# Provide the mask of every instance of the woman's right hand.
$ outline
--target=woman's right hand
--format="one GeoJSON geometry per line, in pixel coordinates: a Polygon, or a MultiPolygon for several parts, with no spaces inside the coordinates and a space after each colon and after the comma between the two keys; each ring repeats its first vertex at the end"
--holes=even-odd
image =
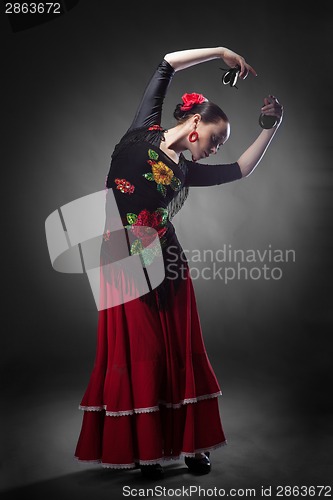
{"type": "Polygon", "coordinates": [[[222,48],[222,55],[221,57],[228,66],[232,68],[237,66],[238,65],[239,65],[241,69],[240,70],[239,77],[243,79],[247,77],[248,73],[250,72],[255,76],[257,76],[257,74],[253,67],[248,64],[243,57],[239,55],[231,50],[226,48],[222,48]]]}

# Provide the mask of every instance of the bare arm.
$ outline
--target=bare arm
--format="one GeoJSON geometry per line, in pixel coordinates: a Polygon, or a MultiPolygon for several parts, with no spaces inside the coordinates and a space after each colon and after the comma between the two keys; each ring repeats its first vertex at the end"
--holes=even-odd
{"type": "Polygon", "coordinates": [[[242,177],[245,177],[251,174],[259,163],[264,155],[271,141],[275,134],[277,129],[273,128],[268,130],[263,130],[258,137],[253,143],[240,157],[237,161],[242,173],[242,177]]]}
{"type": "Polygon", "coordinates": [[[265,104],[260,110],[265,114],[278,117],[278,123],[273,129],[264,129],[253,143],[240,157],[237,161],[242,173],[242,177],[247,177],[252,173],[261,160],[282,121],[283,113],[283,107],[275,97],[271,96],[264,99],[265,104]]]}
{"type": "Polygon", "coordinates": [[[255,70],[247,63],[243,57],[224,47],[216,47],[214,48],[208,48],[190,49],[166,54],[164,58],[174,69],[176,71],[182,70],[201,63],[214,59],[223,59],[225,63],[231,67],[238,65],[242,68],[239,76],[244,79],[247,75],[249,71],[256,76],[255,70]]]}

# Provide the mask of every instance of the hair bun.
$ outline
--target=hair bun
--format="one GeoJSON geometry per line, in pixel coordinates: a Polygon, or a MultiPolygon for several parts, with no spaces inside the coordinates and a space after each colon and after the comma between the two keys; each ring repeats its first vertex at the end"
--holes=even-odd
{"type": "Polygon", "coordinates": [[[214,103],[207,100],[197,104],[193,104],[190,109],[184,110],[184,104],[177,104],[173,114],[178,123],[182,123],[188,119],[192,115],[197,113],[201,115],[201,118],[204,123],[218,123],[221,119],[227,123],[229,122],[228,118],[224,112],[219,106],[214,103]]]}
{"type": "Polygon", "coordinates": [[[173,114],[173,115],[176,120],[180,120],[181,119],[186,115],[186,111],[181,110],[182,105],[183,106],[182,102],[181,104],[177,104],[177,105],[173,114]]]}

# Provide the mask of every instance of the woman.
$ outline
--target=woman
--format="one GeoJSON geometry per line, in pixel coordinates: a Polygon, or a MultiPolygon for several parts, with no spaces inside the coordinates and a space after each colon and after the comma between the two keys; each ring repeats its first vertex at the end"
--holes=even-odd
{"type": "MultiPolygon", "coordinates": [[[[99,311],[96,358],[89,384],[79,407],[84,411],[82,427],[75,454],[79,460],[101,462],[103,466],[114,468],[140,468],[144,476],[159,478],[163,475],[162,461],[184,457],[190,472],[200,474],[210,472],[210,451],[226,443],[218,408],[219,385],[206,353],[189,268],[171,220],[183,204],[191,186],[207,186],[225,183],[248,176],[258,164],[282,120],[282,105],[273,97],[265,98],[261,113],[278,117],[275,128],[262,130],[254,143],[232,164],[207,165],[196,163],[214,153],[227,141],[230,131],[228,118],[220,108],[200,94],[184,94],[182,103],[177,105],[174,114],[177,124],[168,130],[161,128],[162,105],[170,82],[176,72],[209,60],[220,58],[231,67],[240,66],[240,77],[244,79],[250,71],[255,76],[255,71],[241,56],[228,49],[220,47],[186,50],[167,54],[150,80],[131,126],[114,150],[106,185],[110,193],[115,197],[123,225],[132,236],[129,248],[131,255],[141,254],[146,272],[157,257],[162,255],[166,276],[156,288],[143,295],[112,307],[106,307],[99,311]],[[153,228],[158,242],[151,246],[147,228],[153,228]],[[183,156],[183,151],[190,151],[192,162],[183,156]]],[[[112,283],[117,289],[123,281],[127,287],[132,277],[123,268],[116,278],[114,271],[100,273],[106,295],[112,283]]],[[[102,262],[114,248],[115,242],[107,220],[102,251],[102,262]]]]}

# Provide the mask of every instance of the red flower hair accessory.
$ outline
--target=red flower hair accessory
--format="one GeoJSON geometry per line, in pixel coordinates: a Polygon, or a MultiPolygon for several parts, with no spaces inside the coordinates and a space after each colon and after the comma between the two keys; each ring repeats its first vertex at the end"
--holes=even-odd
{"type": "Polygon", "coordinates": [[[186,111],[190,110],[193,106],[194,105],[203,103],[208,101],[208,99],[201,94],[195,93],[187,93],[182,96],[183,104],[180,108],[182,111],[186,111]]]}

